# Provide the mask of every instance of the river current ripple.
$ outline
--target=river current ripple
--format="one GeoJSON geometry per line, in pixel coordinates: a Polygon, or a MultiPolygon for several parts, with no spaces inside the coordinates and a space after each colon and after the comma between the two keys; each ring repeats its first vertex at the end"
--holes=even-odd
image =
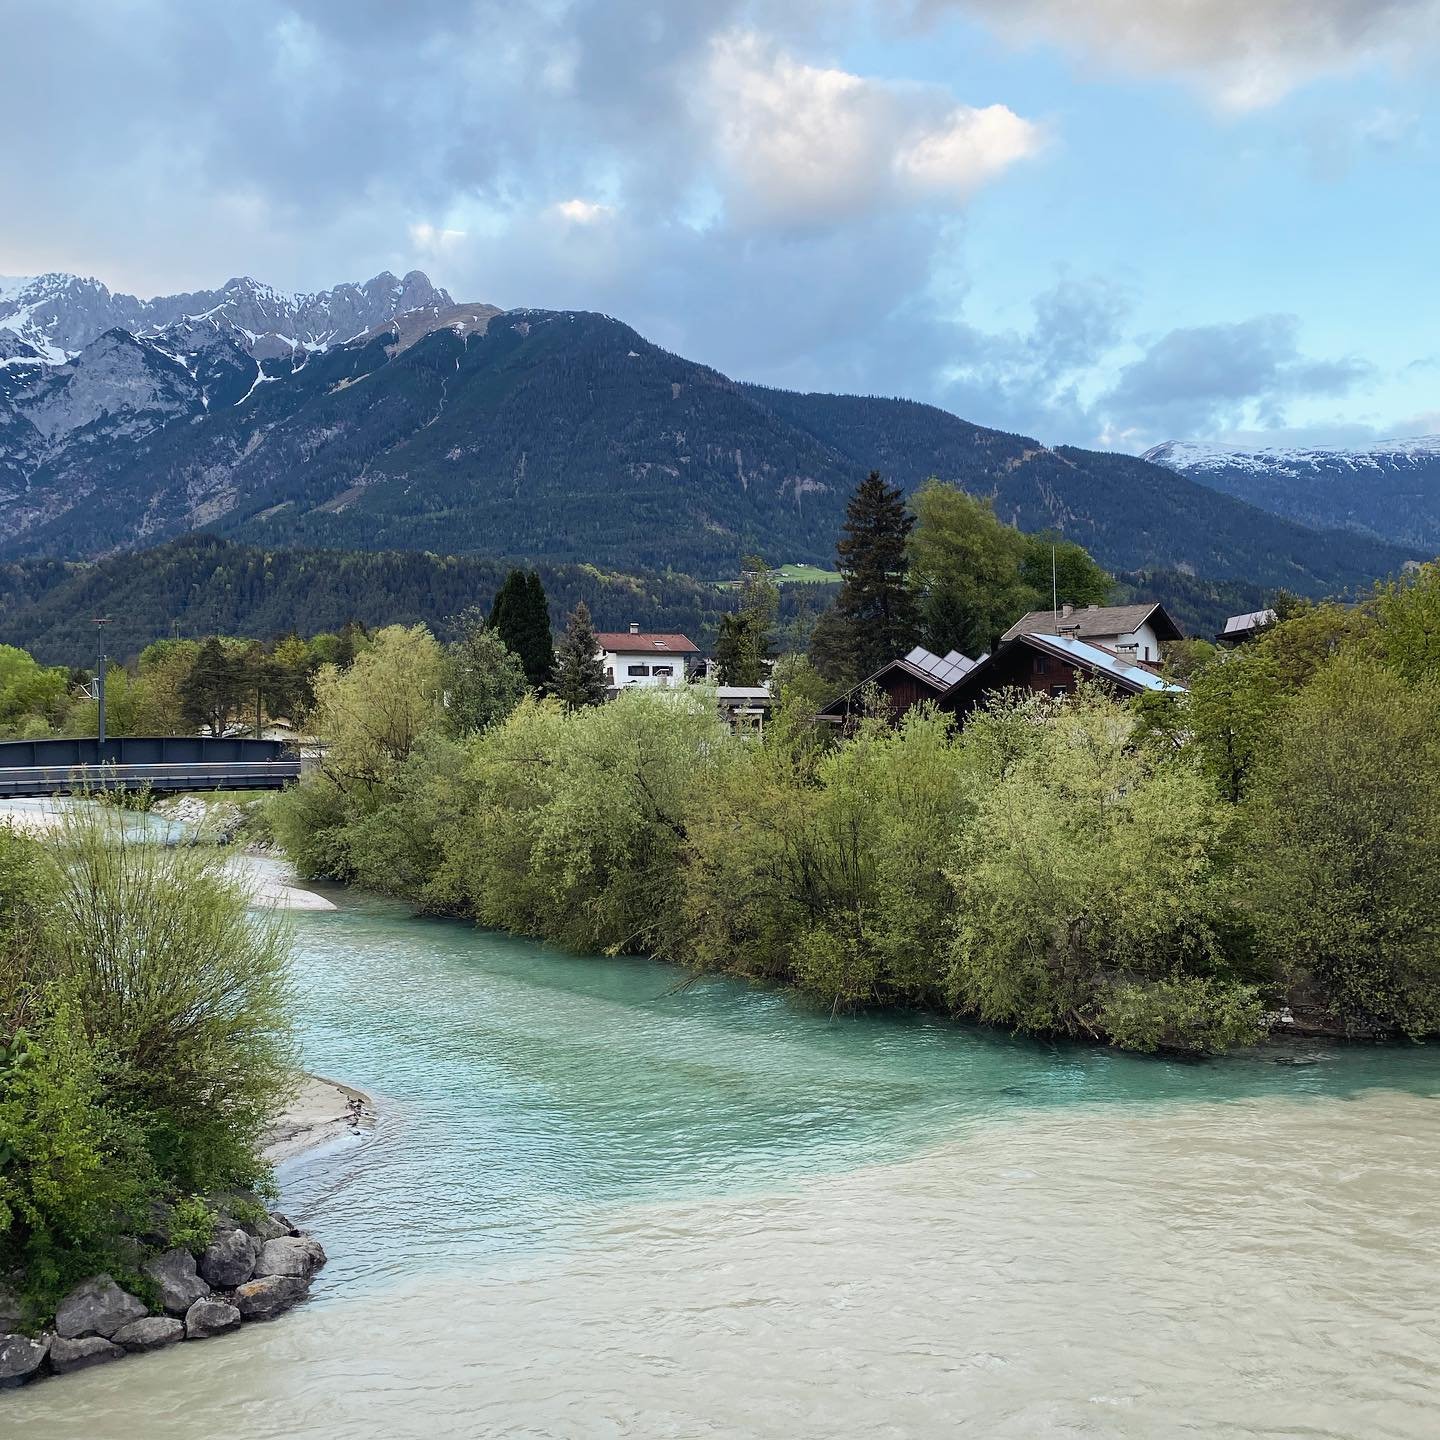
{"type": "Polygon", "coordinates": [[[0,1396],[0,1435],[37,1440],[159,1440],[213,1433],[332,1440],[366,1437],[591,1436],[1364,1437],[1430,1437],[1440,1432],[1440,1226],[1440,1055],[1432,1048],[1290,1048],[1207,1064],[1147,1060],[1014,1039],[921,1017],[831,1019],[790,999],[640,961],[568,957],[540,945],[424,920],[366,897],[330,892],[339,911],[294,916],[306,1063],[375,1094],[382,1119],[374,1136],[296,1161],[282,1171],[283,1207],[321,1235],[332,1257],[309,1304],[278,1322],[0,1396]]]}

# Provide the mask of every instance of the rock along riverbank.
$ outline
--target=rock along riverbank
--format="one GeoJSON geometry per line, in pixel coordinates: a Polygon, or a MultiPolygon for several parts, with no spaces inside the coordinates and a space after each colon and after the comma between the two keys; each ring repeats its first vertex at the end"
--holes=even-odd
{"type": "MultiPolygon", "coordinates": [[[[150,1303],[120,1286],[108,1272],[89,1276],[65,1294],[46,1328],[31,1334],[34,1319],[21,1300],[19,1277],[0,1278],[0,1389],[14,1388],[49,1375],[62,1375],[179,1343],[217,1337],[255,1321],[274,1319],[307,1297],[314,1276],[327,1261],[321,1242],[247,1191],[209,1197],[216,1219],[208,1244],[198,1254],[172,1243],[170,1207],[156,1206],[143,1233],[126,1238],[150,1303]]],[[[374,1108],[365,1093],[333,1081],[305,1074],[290,1105],[263,1138],[263,1155],[276,1164],[350,1134],[360,1134],[374,1126],[374,1108]]]]}

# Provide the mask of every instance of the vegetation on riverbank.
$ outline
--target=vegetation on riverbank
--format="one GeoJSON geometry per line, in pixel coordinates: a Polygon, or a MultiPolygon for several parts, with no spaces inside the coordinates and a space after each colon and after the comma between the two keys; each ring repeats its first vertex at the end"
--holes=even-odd
{"type": "Polygon", "coordinates": [[[288,1012],[288,941],[280,922],[250,913],[243,885],[223,870],[223,854],[209,847],[164,847],[127,837],[117,819],[104,813],[71,817],[45,845],[0,825],[0,1282],[18,1273],[31,1322],[44,1318],[71,1282],[103,1270],[144,1292],[143,1251],[124,1238],[153,1230],[155,1205],[173,1206],[173,1242],[201,1250],[207,1242],[210,1211],[202,1196],[239,1187],[264,1187],[269,1177],[255,1147],[262,1129],[280,1107],[294,1074],[288,1012]]]}
{"type": "Polygon", "coordinates": [[[831,1005],[920,1004],[1026,1030],[1100,1038],[1126,1048],[1213,1052],[1257,1038],[1286,1008],[1307,1027],[1343,1034],[1421,1036],[1440,1031],[1440,568],[1430,566],[1359,607],[1305,606],[1251,647],[1213,655],[1196,670],[1189,695],[1121,703],[1095,691],[1068,701],[1014,697],[953,730],[948,719],[921,707],[893,729],[877,714],[843,739],[813,725],[816,678],[802,660],[778,666],[780,706],[762,741],[726,731],[704,689],[623,694],[612,704],[574,709],[530,697],[487,725],[457,726],[432,679],[443,655],[423,629],[381,631],[365,663],[325,682],[336,730],[323,768],[271,803],[276,834],[303,874],[356,882],[443,912],[588,951],[655,953],[687,965],[798,987],[831,1005]]]}

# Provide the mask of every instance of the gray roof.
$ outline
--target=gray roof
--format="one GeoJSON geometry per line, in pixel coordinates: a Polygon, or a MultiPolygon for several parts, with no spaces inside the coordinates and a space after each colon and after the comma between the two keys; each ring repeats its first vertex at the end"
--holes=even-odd
{"type": "Polygon", "coordinates": [[[1254,630],[1275,624],[1278,618],[1277,612],[1271,608],[1228,617],[1222,635],[1247,634],[1254,630]]]}
{"type": "Polygon", "coordinates": [[[1141,665],[1125,660],[1110,651],[1074,638],[1039,634],[1024,636],[1027,641],[1076,661],[1117,681],[1127,688],[1165,693],[1184,694],[1186,686],[1167,681],[1141,665]]]}
{"type": "Polygon", "coordinates": [[[1082,639],[1094,639],[1134,633],[1140,626],[1150,622],[1161,640],[1181,638],[1181,632],[1160,604],[1151,602],[1120,606],[1091,606],[1075,608],[1067,615],[1050,610],[1029,612],[1003,633],[1001,642],[1031,634],[1056,635],[1063,626],[1082,639]]]}
{"type": "Polygon", "coordinates": [[[877,681],[888,672],[897,669],[908,673],[932,686],[937,698],[957,683],[979,663],[954,650],[941,657],[917,645],[905,657],[893,660],[827,704],[819,713],[823,715],[829,712],[843,709],[851,697],[871,683],[877,681]]]}
{"type": "Polygon", "coordinates": [[[947,686],[955,682],[977,663],[955,650],[950,651],[942,658],[922,647],[916,646],[904,658],[904,663],[907,667],[924,672],[928,676],[947,686]]]}

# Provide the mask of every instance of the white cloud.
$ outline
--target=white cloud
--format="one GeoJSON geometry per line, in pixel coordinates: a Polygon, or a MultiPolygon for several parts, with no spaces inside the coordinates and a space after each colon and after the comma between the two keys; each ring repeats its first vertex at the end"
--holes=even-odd
{"type": "Polygon", "coordinates": [[[594,224],[607,218],[613,213],[611,207],[579,197],[574,197],[558,203],[552,207],[553,213],[572,224],[585,225],[594,224]]]}
{"type": "Polygon", "coordinates": [[[982,15],[1001,33],[1020,42],[1055,41],[1102,64],[1144,73],[1179,73],[1197,81],[1226,108],[1243,111],[1272,104],[1310,80],[1377,63],[1404,64],[1417,53],[1440,44],[1440,0],[1083,0],[918,0],[921,13],[956,6],[982,15]]]}
{"type": "Polygon", "coordinates": [[[1034,153],[1042,142],[1039,127],[1015,114],[1007,107],[997,104],[979,109],[966,106],[955,107],[940,127],[922,131],[897,154],[895,162],[899,174],[917,189],[962,199],[980,184],[1034,153]]]}
{"type": "Polygon", "coordinates": [[[923,198],[953,204],[1039,147],[1040,128],[999,104],[981,110],[961,105],[934,87],[896,84],[865,78],[840,69],[803,63],[753,32],[732,32],[715,38],[699,105],[712,130],[727,214],[741,224],[813,227],[852,219],[896,200],[923,198]]]}

